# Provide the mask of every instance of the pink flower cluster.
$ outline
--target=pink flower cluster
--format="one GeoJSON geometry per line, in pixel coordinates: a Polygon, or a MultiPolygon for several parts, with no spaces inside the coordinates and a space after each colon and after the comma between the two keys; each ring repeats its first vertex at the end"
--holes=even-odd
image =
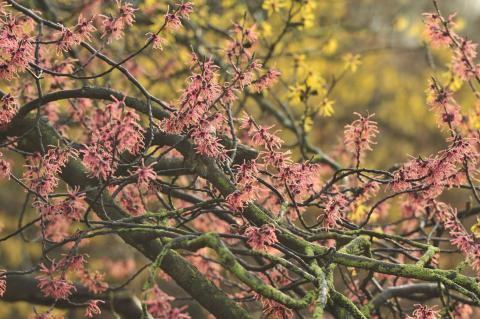
{"type": "Polygon", "coordinates": [[[137,9],[133,8],[132,3],[124,2],[120,0],[116,0],[118,15],[110,17],[102,16],[104,18],[102,23],[103,27],[103,37],[107,37],[109,42],[113,40],[118,40],[122,38],[124,34],[124,30],[127,26],[131,26],[135,20],[135,12],[137,9]]]}
{"type": "Polygon", "coordinates": [[[281,74],[278,70],[274,69],[269,69],[266,74],[261,77],[257,80],[252,83],[257,91],[257,92],[261,92],[270,87],[276,83],[281,74]]]}
{"type": "Polygon", "coordinates": [[[50,147],[47,151],[45,155],[42,156],[39,152],[27,157],[26,169],[24,172],[23,177],[27,182],[30,188],[32,189],[40,195],[45,197],[52,193],[57,187],[59,180],[58,176],[63,168],[71,157],[77,157],[77,151],[71,148],[50,147]]]}
{"type": "Polygon", "coordinates": [[[167,12],[165,16],[165,21],[167,28],[172,29],[170,30],[175,30],[179,29],[182,25],[181,18],[188,19],[189,19],[189,15],[193,12],[193,3],[191,2],[180,2],[176,4],[176,10],[167,12]]]}
{"type": "Polygon", "coordinates": [[[237,187],[236,191],[227,196],[226,201],[228,206],[237,211],[241,210],[246,204],[257,199],[259,194],[260,189],[257,180],[258,168],[255,161],[251,160],[252,161],[247,161],[240,165],[236,166],[237,172],[235,175],[235,180],[237,187]]]}
{"type": "Polygon", "coordinates": [[[100,303],[105,303],[105,301],[96,299],[93,299],[88,302],[87,307],[85,311],[85,317],[89,318],[93,318],[96,314],[97,315],[101,314],[101,310],[99,306],[100,303]]]}
{"type": "MultiPolygon", "coordinates": [[[[68,272],[73,272],[80,277],[82,282],[92,293],[97,294],[105,291],[108,286],[101,281],[102,277],[96,271],[94,276],[90,276],[85,266],[87,255],[82,254],[80,255],[66,255],[57,262],[54,259],[48,267],[42,262],[39,270],[42,274],[36,277],[38,281],[38,286],[45,297],[50,297],[56,300],[65,299],[67,300],[76,289],[72,282],[66,278],[68,272]]],[[[90,318],[101,313],[99,304],[105,301],[93,299],[88,301],[85,312],[85,316],[90,318]]]]}
{"type": "Polygon", "coordinates": [[[358,119],[349,124],[345,126],[344,137],[344,141],[347,148],[354,156],[357,162],[357,167],[365,152],[366,151],[371,151],[372,149],[371,145],[374,144],[373,140],[378,132],[377,123],[371,120],[374,115],[375,114],[364,116],[358,113],[353,113],[358,116],[358,119]]]}
{"type": "Polygon", "coordinates": [[[3,156],[3,155],[0,151],[0,176],[8,179],[10,178],[11,168],[11,167],[10,163],[6,160],[2,158],[3,156]]]}
{"type": "Polygon", "coordinates": [[[6,12],[2,12],[3,17],[0,20],[0,79],[11,80],[17,73],[24,72],[33,58],[34,48],[32,44],[32,39],[27,32],[32,29],[31,26],[32,21],[24,16],[14,16],[6,12]]]}
{"type": "Polygon", "coordinates": [[[73,292],[76,288],[70,281],[66,280],[64,270],[58,275],[54,274],[63,268],[63,263],[61,262],[57,263],[53,260],[49,268],[43,263],[40,264],[40,268],[39,271],[43,274],[36,277],[38,281],[38,286],[42,292],[45,297],[51,297],[56,300],[63,299],[68,299],[73,292]]]}
{"type": "Polygon", "coordinates": [[[17,111],[18,105],[16,100],[12,95],[8,94],[5,94],[0,100],[0,128],[4,127],[8,124],[9,124],[12,119],[15,115],[17,111]]]}
{"type": "Polygon", "coordinates": [[[147,190],[153,182],[155,182],[157,178],[158,177],[156,172],[153,167],[152,167],[154,163],[151,164],[147,166],[146,167],[144,163],[142,160],[142,165],[136,168],[137,169],[131,173],[135,176],[136,176],[137,180],[137,185],[140,189],[147,190]]]}
{"type": "Polygon", "coordinates": [[[57,52],[60,53],[63,51],[68,51],[74,46],[79,45],[82,41],[86,40],[90,40],[90,34],[97,29],[93,25],[93,19],[86,19],[80,15],[77,23],[73,31],[68,28],[64,27],[56,34],[59,39],[57,42],[57,52]]]}
{"type": "Polygon", "coordinates": [[[453,50],[452,65],[452,72],[463,80],[467,81],[478,76],[480,73],[480,64],[475,64],[474,60],[477,55],[477,44],[463,38],[452,30],[455,25],[454,19],[455,14],[450,15],[446,19],[437,13],[425,13],[424,16],[426,17],[425,21],[426,35],[434,47],[449,47],[453,50]]]}
{"type": "Polygon", "coordinates": [[[144,302],[147,306],[148,312],[156,319],[190,319],[191,317],[187,314],[183,313],[184,307],[180,308],[176,308],[172,307],[171,302],[175,299],[164,292],[156,285],[148,291],[148,299],[144,302]]]}
{"type": "Polygon", "coordinates": [[[248,237],[247,242],[249,246],[256,250],[265,250],[274,243],[278,242],[275,231],[275,227],[271,225],[265,224],[260,227],[251,226],[246,229],[244,234],[248,237]]]}
{"type": "Polygon", "coordinates": [[[438,319],[439,317],[439,311],[435,310],[424,305],[417,304],[416,306],[415,304],[415,309],[412,314],[412,316],[407,316],[407,319],[438,319]]]}
{"type": "Polygon", "coordinates": [[[424,20],[425,28],[425,33],[427,37],[431,42],[434,47],[444,47],[449,46],[452,42],[452,38],[450,37],[449,30],[455,26],[454,18],[456,14],[450,15],[445,21],[442,17],[435,13],[424,13],[425,21],[424,20]],[[448,29],[446,29],[444,23],[447,25],[448,29]]]}
{"type": "Polygon", "coordinates": [[[273,300],[262,297],[260,294],[254,293],[254,299],[260,300],[265,318],[274,318],[293,319],[295,318],[293,310],[288,308],[284,305],[273,300]]]}
{"type": "Polygon", "coordinates": [[[95,114],[91,117],[89,125],[90,133],[89,143],[81,152],[83,155],[83,163],[92,176],[102,180],[105,180],[115,172],[118,164],[114,157],[124,152],[128,152],[135,155],[139,153],[144,146],[143,137],[144,129],[139,123],[140,117],[134,110],[125,108],[124,100],[119,100],[112,96],[113,102],[107,105],[105,110],[97,109],[95,114]]]}
{"type": "Polygon", "coordinates": [[[447,130],[451,130],[457,127],[462,123],[463,117],[461,113],[460,107],[453,97],[453,93],[446,88],[442,88],[438,86],[438,84],[433,81],[430,81],[429,86],[427,90],[427,94],[431,97],[430,105],[433,112],[435,113],[439,127],[443,128],[446,126],[447,130]]]}
{"type": "Polygon", "coordinates": [[[0,270],[0,297],[3,297],[6,292],[7,287],[5,271],[1,269],[0,270]]]}
{"type": "Polygon", "coordinates": [[[467,260],[474,270],[480,275],[480,244],[476,243],[473,235],[468,233],[458,219],[456,210],[447,204],[440,202],[435,202],[434,209],[437,217],[449,233],[452,238],[450,242],[454,246],[458,248],[467,258],[467,260]]]}
{"type": "Polygon", "coordinates": [[[478,154],[475,146],[477,142],[472,139],[468,139],[458,136],[450,140],[451,143],[448,148],[440,152],[435,156],[424,159],[420,158],[413,159],[405,164],[398,170],[394,172],[394,177],[391,183],[392,189],[396,192],[405,192],[412,189],[417,191],[408,193],[409,199],[408,204],[418,210],[427,206],[447,188],[456,185],[460,185],[465,179],[465,175],[463,171],[465,160],[470,164],[467,165],[474,165],[478,159],[478,154]]]}
{"type": "MultiPolygon", "coordinates": [[[[194,62],[193,69],[198,65],[199,72],[192,74],[189,79],[187,88],[185,89],[178,102],[179,108],[172,116],[163,122],[163,129],[169,133],[182,133],[189,128],[190,134],[196,146],[196,151],[200,154],[212,157],[226,158],[226,152],[222,144],[221,145],[217,136],[217,132],[222,132],[226,126],[225,117],[220,113],[209,115],[209,109],[222,97],[222,88],[218,81],[218,66],[215,65],[211,59],[203,62],[194,62]]],[[[193,57],[195,61],[199,60],[194,53],[193,57]]]]}

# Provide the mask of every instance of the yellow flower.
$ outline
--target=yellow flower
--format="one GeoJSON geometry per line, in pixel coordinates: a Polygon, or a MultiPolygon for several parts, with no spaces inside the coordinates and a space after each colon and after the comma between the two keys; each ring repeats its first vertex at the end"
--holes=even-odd
{"type": "Polygon", "coordinates": [[[316,5],[315,1],[308,1],[307,3],[303,4],[302,5],[300,14],[302,23],[303,23],[303,28],[306,29],[310,28],[314,26],[315,19],[314,10],[316,7],[316,5]]]}
{"type": "Polygon", "coordinates": [[[354,73],[357,71],[358,67],[361,63],[361,57],[359,54],[355,54],[349,53],[345,55],[344,55],[342,59],[344,62],[344,67],[346,70],[350,70],[353,74],[354,73]]]}
{"type": "Polygon", "coordinates": [[[261,28],[262,34],[265,38],[267,38],[271,37],[273,33],[272,32],[272,25],[267,22],[265,22],[261,24],[261,28]]]}
{"type": "Polygon", "coordinates": [[[338,47],[338,43],[337,39],[333,38],[330,38],[325,44],[322,49],[323,52],[328,55],[332,55],[336,52],[338,47]]]}
{"type": "Polygon", "coordinates": [[[262,9],[264,9],[270,17],[271,14],[279,12],[281,9],[282,8],[286,7],[287,4],[286,4],[285,0],[264,0],[264,1],[262,5],[262,9]]]}
{"type": "Polygon", "coordinates": [[[318,95],[323,95],[327,92],[326,91],[325,87],[326,83],[325,79],[317,73],[309,73],[307,77],[306,82],[307,86],[310,88],[310,92],[314,93],[315,92],[317,96],[318,95]]]}
{"type": "Polygon", "coordinates": [[[303,125],[303,129],[305,133],[309,133],[312,129],[314,124],[314,122],[312,118],[308,116],[308,117],[305,118],[303,125]]]}
{"type": "Polygon", "coordinates": [[[333,106],[335,102],[334,100],[330,100],[327,98],[325,98],[319,110],[320,115],[324,117],[329,117],[333,115],[334,114],[334,110],[333,106]]]}
{"type": "Polygon", "coordinates": [[[409,22],[407,18],[403,16],[399,16],[396,20],[394,24],[394,29],[399,32],[402,31],[406,30],[409,24],[409,22]]]}
{"type": "Polygon", "coordinates": [[[478,237],[480,234],[480,220],[478,217],[477,220],[476,224],[475,224],[471,227],[471,231],[478,237]]]}
{"type": "Polygon", "coordinates": [[[293,103],[301,103],[303,95],[304,94],[306,90],[305,86],[298,83],[294,85],[296,86],[289,86],[289,92],[288,97],[291,101],[293,103]]]}

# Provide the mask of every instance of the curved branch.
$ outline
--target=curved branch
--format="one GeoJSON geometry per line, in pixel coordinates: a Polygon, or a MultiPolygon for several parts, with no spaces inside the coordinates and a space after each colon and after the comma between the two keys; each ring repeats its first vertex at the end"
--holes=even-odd
{"type": "Polygon", "coordinates": [[[45,297],[37,286],[38,281],[32,277],[26,276],[6,275],[7,289],[4,296],[0,300],[6,302],[18,302],[22,301],[40,305],[50,305],[54,304],[58,308],[73,308],[84,307],[85,303],[92,299],[98,299],[105,302],[98,305],[106,311],[113,311],[125,319],[138,319],[142,318],[142,308],[140,302],[135,296],[127,295],[125,291],[119,291],[113,294],[104,294],[98,295],[90,293],[87,288],[81,285],[75,285],[75,289],[69,299],[69,301],[63,300],[55,300],[49,297],[45,297]]]}

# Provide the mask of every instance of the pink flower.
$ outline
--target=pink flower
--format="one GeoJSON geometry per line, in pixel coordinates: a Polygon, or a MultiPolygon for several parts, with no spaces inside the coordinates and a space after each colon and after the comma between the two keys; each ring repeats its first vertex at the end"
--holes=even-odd
{"type": "Polygon", "coordinates": [[[176,4],[177,5],[177,9],[179,13],[183,18],[188,19],[189,19],[189,14],[193,12],[193,8],[194,4],[191,2],[183,2],[183,1],[176,4]]]}
{"type": "Polygon", "coordinates": [[[163,50],[163,46],[167,43],[167,40],[164,38],[154,33],[147,33],[148,38],[147,41],[152,43],[152,47],[155,49],[163,50]]]}
{"type": "Polygon", "coordinates": [[[453,311],[453,313],[454,319],[468,319],[472,318],[473,310],[471,306],[467,304],[459,303],[458,303],[453,311]]]}
{"type": "Polygon", "coordinates": [[[83,150],[79,151],[83,154],[83,163],[86,168],[90,173],[93,176],[101,180],[106,180],[116,169],[116,162],[111,161],[111,153],[101,147],[98,144],[86,146],[83,150]]]}
{"type": "Polygon", "coordinates": [[[175,299],[165,293],[156,285],[148,291],[149,298],[144,302],[147,306],[149,313],[155,318],[164,318],[170,312],[172,308],[170,303],[175,299]]]}
{"type": "Polygon", "coordinates": [[[266,224],[259,227],[251,226],[246,229],[244,234],[248,237],[247,242],[253,249],[258,250],[266,250],[267,247],[277,242],[278,242],[275,232],[275,228],[271,225],[266,224]]]}
{"type": "Polygon", "coordinates": [[[93,19],[85,19],[81,14],[78,19],[77,25],[76,25],[74,29],[74,33],[83,41],[84,40],[90,40],[90,34],[97,29],[93,26],[93,19]]]}
{"type": "Polygon", "coordinates": [[[6,126],[12,119],[15,115],[17,111],[18,105],[16,100],[12,95],[8,94],[5,94],[0,100],[0,128],[6,126]]]}
{"type": "Polygon", "coordinates": [[[145,208],[142,201],[139,190],[135,185],[130,184],[125,187],[121,191],[119,200],[121,204],[130,215],[134,216],[140,216],[145,212],[145,208]]]}
{"type": "Polygon", "coordinates": [[[479,74],[479,70],[480,66],[474,64],[474,60],[477,55],[477,44],[474,43],[468,40],[463,40],[460,48],[455,49],[452,61],[452,71],[463,80],[467,81],[472,78],[479,74]]]}
{"type": "Polygon", "coordinates": [[[0,297],[3,297],[6,291],[7,287],[6,279],[5,270],[0,270],[1,274],[0,275],[0,297]]]}
{"type": "Polygon", "coordinates": [[[80,37],[69,29],[65,27],[62,26],[62,29],[58,34],[60,38],[57,43],[57,52],[60,53],[63,51],[68,52],[74,45],[78,45],[81,41],[80,37]]]}
{"type": "Polygon", "coordinates": [[[279,132],[270,133],[269,130],[274,126],[266,127],[259,126],[257,127],[252,127],[250,134],[252,141],[255,145],[262,145],[269,150],[277,149],[280,148],[283,142],[276,134],[279,132]]]}
{"type": "Polygon", "coordinates": [[[274,69],[270,69],[267,73],[256,81],[254,83],[255,89],[256,89],[258,93],[272,86],[276,83],[278,79],[281,74],[280,72],[274,69]]]}
{"type": "Polygon", "coordinates": [[[139,9],[134,8],[131,3],[125,2],[124,1],[123,5],[121,0],[116,0],[119,13],[118,22],[119,20],[122,25],[131,26],[135,21],[135,11],[139,9]]]}
{"type": "Polygon", "coordinates": [[[79,187],[72,189],[68,189],[68,194],[66,199],[62,201],[58,204],[59,210],[68,218],[72,220],[79,221],[85,209],[85,194],[79,194],[79,187]]]}
{"type": "Polygon", "coordinates": [[[90,300],[85,311],[85,317],[91,318],[95,316],[93,315],[97,315],[101,314],[101,310],[98,305],[100,303],[105,303],[105,301],[101,300],[90,300]]]}
{"type": "Polygon", "coordinates": [[[407,316],[407,319],[437,319],[438,317],[438,311],[437,311],[432,308],[428,308],[428,307],[423,305],[417,304],[416,306],[415,304],[415,309],[413,312],[413,316],[407,316]]]}
{"type": "Polygon", "coordinates": [[[469,236],[466,234],[462,232],[454,232],[450,234],[455,238],[451,239],[451,244],[455,246],[461,251],[466,254],[471,248],[473,244],[473,239],[469,236]]]}
{"type": "Polygon", "coordinates": [[[324,225],[327,229],[334,228],[339,220],[343,217],[344,213],[348,206],[348,200],[346,195],[339,193],[329,199],[325,205],[324,211],[325,215],[324,218],[324,225]]]}
{"type": "Polygon", "coordinates": [[[191,135],[195,144],[195,150],[200,154],[210,157],[217,157],[223,160],[226,158],[226,152],[223,145],[221,144],[219,139],[215,135],[210,132],[209,128],[204,126],[200,125],[193,129],[191,135]]]}
{"type": "Polygon", "coordinates": [[[185,306],[181,308],[175,308],[171,309],[169,313],[165,315],[164,319],[191,319],[191,317],[187,314],[182,312],[186,309],[187,306],[185,306]]]}
{"type": "Polygon", "coordinates": [[[179,15],[179,13],[174,11],[175,12],[167,12],[165,16],[165,21],[167,28],[169,28],[171,30],[178,30],[182,25],[179,15]]]}
{"type": "Polygon", "coordinates": [[[373,114],[365,117],[359,113],[355,113],[359,118],[350,124],[345,126],[344,138],[344,142],[348,150],[354,155],[356,159],[358,164],[365,151],[372,150],[371,145],[374,144],[373,140],[378,132],[377,126],[376,122],[369,120],[375,115],[373,114]]]}
{"type": "Polygon", "coordinates": [[[82,273],[81,282],[87,287],[89,291],[95,294],[98,294],[103,292],[107,290],[108,289],[108,285],[109,284],[104,281],[104,274],[101,273],[97,271],[94,271],[93,274],[85,270],[82,273]]]}
{"type": "Polygon", "coordinates": [[[124,25],[119,22],[120,20],[110,17],[105,17],[102,23],[103,27],[103,33],[102,37],[108,37],[108,42],[109,44],[112,40],[118,40],[122,38],[124,34],[124,25]]]}
{"type": "Polygon", "coordinates": [[[0,176],[1,176],[8,179],[10,178],[11,168],[11,167],[10,163],[6,160],[1,158],[3,155],[0,151],[0,176]]]}
{"type": "Polygon", "coordinates": [[[136,174],[137,180],[137,184],[140,189],[148,189],[152,182],[156,181],[157,177],[157,173],[155,171],[152,167],[154,163],[148,166],[144,166],[143,159],[142,161],[142,166],[139,167],[133,172],[135,176],[136,174]]]}
{"type": "Polygon", "coordinates": [[[69,148],[50,147],[45,155],[41,156],[39,152],[27,157],[26,172],[25,170],[23,176],[29,183],[31,188],[32,188],[41,195],[45,196],[53,192],[56,188],[59,182],[58,175],[66,164],[69,158],[77,156],[77,152],[73,149],[69,148]]]}
{"type": "Polygon", "coordinates": [[[63,276],[58,277],[54,277],[54,274],[57,270],[58,265],[54,261],[50,267],[46,267],[42,262],[40,265],[40,272],[44,274],[36,277],[38,281],[38,286],[41,290],[43,295],[46,297],[51,297],[56,300],[63,299],[68,299],[74,290],[76,290],[75,286],[71,283],[63,278],[63,276]]]}
{"type": "Polygon", "coordinates": [[[273,300],[265,298],[255,292],[254,299],[260,300],[262,305],[264,316],[266,318],[274,318],[295,319],[293,310],[289,309],[284,305],[273,300]]]}
{"type": "MultiPolygon", "coordinates": [[[[429,39],[434,47],[444,47],[449,46],[452,42],[451,38],[448,31],[444,27],[441,18],[438,14],[434,13],[426,13],[422,14],[426,17],[425,24],[425,30],[427,38],[429,39]]],[[[451,29],[454,25],[453,19],[455,15],[448,16],[447,25],[451,33],[451,29]]]]}
{"type": "Polygon", "coordinates": [[[132,4],[128,3],[124,3],[120,0],[116,0],[117,8],[119,13],[117,17],[104,17],[103,23],[103,27],[104,31],[103,36],[107,36],[109,43],[112,39],[117,40],[123,37],[124,32],[123,31],[126,26],[131,26],[135,20],[134,19],[135,16],[134,13],[137,9],[133,8],[132,4]]]}

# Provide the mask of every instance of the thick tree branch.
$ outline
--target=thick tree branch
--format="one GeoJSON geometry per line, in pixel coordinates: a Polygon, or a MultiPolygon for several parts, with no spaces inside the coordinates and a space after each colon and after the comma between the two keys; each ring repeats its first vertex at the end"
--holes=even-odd
{"type": "Polygon", "coordinates": [[[124,291],[120,291],[105,295],[106,294],[95,295],[89,292],[87,288],[77,284],[73,292],[68,301],[64,300],[60,300],[56,301],[52,298],[44,296],[37,285],[38,281],[32,277],[24,276],[10,275],[6,277],[7,283],[7,289],[5,294],[0,300],[6,302],[28,302],[32,304],[43,305],[48,306],[54,304],[58,308],[72,308],[85,307],[85,303],[92,299],[98,299],[105,302],[98,305],[106,311],[112,311],[119,315],[124,319],[138,319],[142,318],[142,310],[140,302],[135,296],[130,296],[124,291]]]}

